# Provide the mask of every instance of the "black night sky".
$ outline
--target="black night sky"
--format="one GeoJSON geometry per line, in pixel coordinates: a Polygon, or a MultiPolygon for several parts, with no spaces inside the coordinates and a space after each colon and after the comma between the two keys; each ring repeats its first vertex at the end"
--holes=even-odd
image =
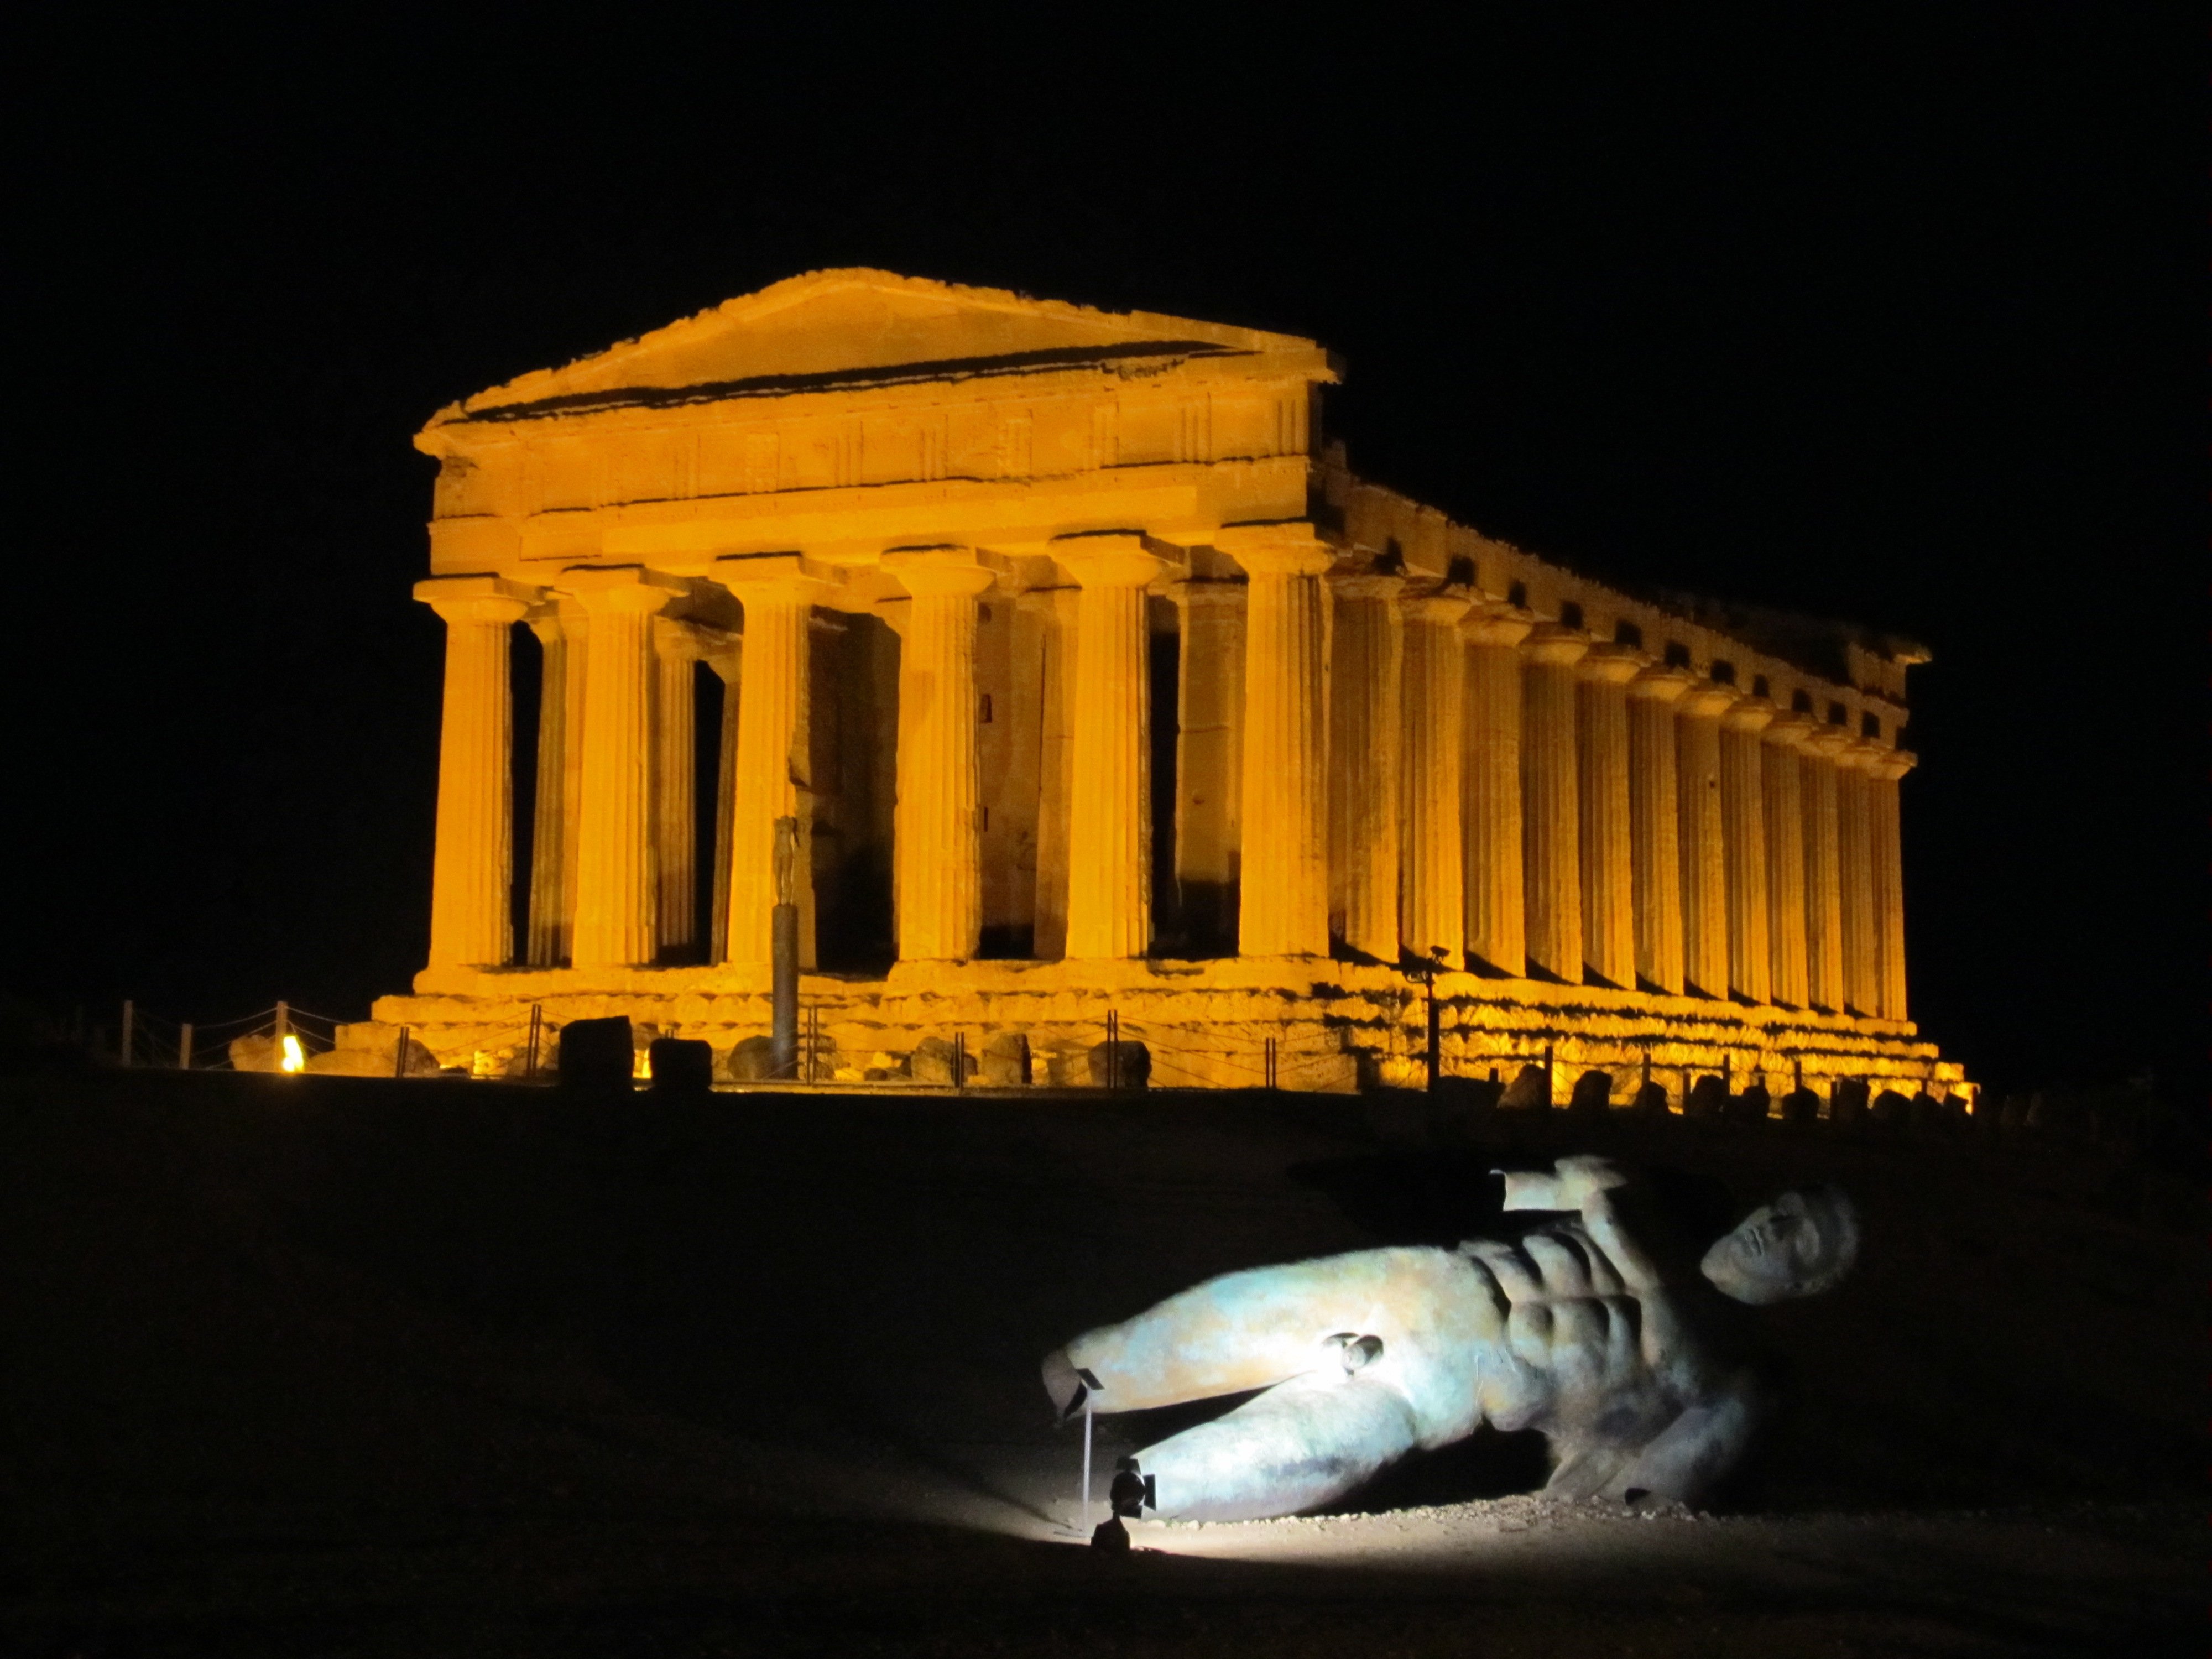
{"type": "Polygon", "coordinates": [[[15,855],[0,989],[102,1017],[125,994],[168,1018],[223,1019],[284,997],[343,1017],[406,983],[425,951],[441,626],[408,592],[424,567],[431,465],[408,441],[440,404],[811,268],[854,264],[1315,336],[1349,361],[1328,417],[1358,471],[1571,566],[1853,619],[1924,639],[1937,659],[1916,673],[1905,824],[1913,1010],[1929,1033],[1999,1089],[2157,1071],[2179,1090],[2200,1062],[2204,858],[2201,29],[2180,9],[2008,3],[1916,8],[1512,9],[1513,21],[1392,31],[1265,10],[1217,35],[1183,12],[1001,30],[955,11],[824,9],[798,27],[750,7],[567,22],[553,13],[305,8],[242,24],[228,10],[53,8],[16,33],[10,740],[15,855]]]}

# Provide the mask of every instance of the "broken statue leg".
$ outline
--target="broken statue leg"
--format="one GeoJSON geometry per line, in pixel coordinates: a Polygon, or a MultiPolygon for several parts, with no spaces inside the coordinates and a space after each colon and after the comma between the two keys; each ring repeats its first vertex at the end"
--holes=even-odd
{"type": "Polygon", "coordinates": [[[1153,1486],[1157,1511],[1163,1518],[1191,1521],[1245,1520],[1288,1515],[1320,1506],[1352,1490],[1416,1445],[1414,1410],[1402,1392],[1389,1383],[1333,1366],[1272,1387],[1230,1413],[1139,1451],[1135,1462],[1153,1486]]]}

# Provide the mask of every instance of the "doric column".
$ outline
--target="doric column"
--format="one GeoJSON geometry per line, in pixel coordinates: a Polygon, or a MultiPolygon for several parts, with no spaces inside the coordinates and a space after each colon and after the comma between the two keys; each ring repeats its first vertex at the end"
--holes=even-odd
{"type": "Polygon", "coordinates": [[[710,860],[714,885],[708,912],[711,929],[708,958],[713,963],[727,960],[728,877],[735,819],[738,732],[742,708],[743,635],[732,634],[719,649],[705,659],[722,684],[715,793],[716,811],[714,851],[710,860]]]}
{"type": "Polygon", "coordinates": [[[1463,717],[1467,740],[1463,776],[1468,950],[1471,964],[1507,977],[1522,977],[1527,971],[1521,757],[1522,715],[1521,647],[1534,621],[1526,611],[1490,604],[1471,612],[1461,625],[1468,644],[1468,682],[1463,717]]]}
{"type": "Polygon", "coordinates": [[[1241,840],[1241,765],[1246,587],[1241,581],[1182,581],[1173,585],[1181,622],[1175,854],[1179,909],[1190,946],[1225,949],[1235,938],[1241,840]]]}
{"type": "Polygon", "coordinates": [[[1721,795],[1723,817],[1729,988],[1734,994],[1756,1005],[1771,1002],[1771,995],[1761,733],[1776,715],[1775,705],[1762,696],[1741,698],[1723,718],[1721,742],[1721,795]]]}
{"type": "Polygon", "coordinates": [[[1066,587],[1024,592],[1017,604],[1028,610],[1042,638],[1038,690],[1039,776],[1032,953],[1039,960],[1060,959],[1066,955],[1070,883],[1069,842],[1073,775],[1074,675],[1079,591],[1066,587]]]}
{"type": "Polygon", "coordinates": [[[1332,563],[1331,551],[1304,523],[1231,527],[1217,533],[1216,544],[1248,573],[1246,678],[1243,793],[1243,852],[1240,899],[1240,954],[1246,957],[1322,956],[1328,952],[1328,755],[1325,594],[1321,580],[1332,563]]]}
{"type": "Polygon", "coordinates": [[[1577,721],[1578,837],[1584,966],[1601,982],[1620,989],[1635,989],[1636,964],[1627,685],[1644,663],[1641,654],[1623,645],[1601,643],[1577,664],[1577,721]]]}
{"type": "Polygon", "coordinates": [[[1414,958],[1461,967],[1466,945],[1465,850],[1463,828],[1465,647],[1458,625],[1467,614],[1472,596],[1463,589],[1409,596],[1400,601],[1405,625],[1401,724],[1399,939],[1414,958]]]}
{"type": "Polygon", "coordinates": [[[1882,1018],[1904,1021],[1907,1017],[1899,781],[1917,763],[1917,755],[1894,748],[1878,754],[1869,769],[1868,797],[1877,1012],[1882,1018]]]}
{"type": "Polygon", "coordinates": [[[1066,956],[1073,960],[1141,957],[1151,943],[1151,835],[1147,586],[1170,568],[1168,561],[1147,550],[1138,534],[1071,536],[1054,542],[1051,554],[1079,583],[1069,850],[1070,878],[1066,956]]]}
{"type": "Polygon", "coordinates": [[[1401,746],[1401,678],[1407,671],[1405,636],[1396,603],[1405,584],[1396,576],[1361,574],[1331,580],[1330,748],[1331,928],[1352,950],[1393,964],[1398,960],[1400,939],[1401,767],[1407,763],[1401,746]]]}
{"type": "Polygon", "coordinates": [[[434,967],[504,965],[512,953],[511,891],[513,868],[512,725],[509,658],[512,625],[527,611],[532,591],[494,576],[432,578],[416,584],[415,597],[431,606],[447,625],[434,844],[429,964],[434,967]]]}
{"type": "Polygon", "coordinates": [[[563,573],[562,585],[587,612],[584,732],[577,853],[577,896],[571,955],[576,969],[651,965],[657,954],[653,842],[651,829],[653,665],[649,622],[682,588],[677,580],[634,567],[578,567],[563,573]]]}
{"type": "Polygon", "coordinates": [[[573,599],[541,605],[528,621],[541,646],[540,696],[537,740],[526,961],[532,967],[552,968],[569,959],[575,892],[575,844],[580,797],[585,617],[573,599]]]}
{"type": "Polygon", "coordinates": [[[1528,954],[1532,967],[1564,983],[1580,983],[1583,977],[1578,787],[1576,732],[1576,666],[1590,648],[1587,635],[1554,623],[1536,626],[1522,647],[1524,663],[1522,752],[1523,850],[1528,954]]]}
{"type": "Polygon", "coordinates": [[[902,656],[894,857],[899,958],[903,962],[969,959],[978,951],[981,914],[977,823],[977,758],[975,658],[977,597],[992,585],[996,574],[969,549],[934,547],[893,550],[882,562],[913,595],[902,656]]]}
{"type": "Polygon", "coordinates": [[[1832,1012],[1843,1010],[1847,1001],[1839,843],[1837,757],[1851,741],[1846,730],[1837,725],[1818,726],[1808,734],[1800,760],[1805,872],[1808,1006],[1832,1012]]]}
{"type": "Polygon", "coordinates": [[[1810,1005],[1801,752],[1815,729],[1811,719],[1791,711],[1779,714],[1764,731],[1761,759],[1770,955],[1770,990],[1772,1002],[1800,1009],[1810,1005]]]}
{"type": "Polygon", "coordinates": [[[697,944],[696,838],[696,665],[701,653],[692,630],[663,615],[651,623],[655,665],[653,706],[653,817],[655,848],[658,944],[662,953],[690,953],[697,944]]]}
{"type": "Polygon", "coordinates": [[[1837,755],[1838,836],[1844,1008],[1863,1017],[1878,1015],[1881,1005],[1874,892],[1874,860],[1869,792],[1870,769],[1882,752],[1875,745],[1855,739],[1837,755]]]}
{"type": "Polygon", "coordinates": [[[1656,665],[1644,668],[1628,684],[1630,835],[1635,926],[1636,972],[1642,980],[1663,992],[1678,994],[1684,989],[1685,972],[1674,707],[1690,686],[1690,676],[1681,669],[1656,665]]]}
{"type": "Polygon", "coordinates": [[[809,691],[811,609],[836,590],[828,573],[796,555],[717,559],[713,576],[741,600],[744,614],[744,664],[732,772],[724,929],[724,961],[741,965],[772,963],[774,914],[778,900],[775,861],[777,819],[792,817],[799,825],[796,871],[803,966],[812,933],[811,831],[812,823],[809,691]]]}
{"type": "Polygon", "coordinates": [[[1729,986],[1727,880],[1721,790],[1721,718],[1738,699],[1733,689],[1710,681],[1694,683],[1680,701],[1676,730],[1686,988],[1704,995],[1724,1000],[1729,986]]]}

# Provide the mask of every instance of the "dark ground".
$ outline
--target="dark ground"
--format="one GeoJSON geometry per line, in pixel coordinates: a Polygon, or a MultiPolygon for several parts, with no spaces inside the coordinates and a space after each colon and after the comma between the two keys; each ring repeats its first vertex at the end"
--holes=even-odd
{"type": "MultiPolygon", "coordinates": [[[[2201,1651],[2202,1227],[2194,1176],[2145,1169],[2088,1144],[1657,1124],[1427,1121],[1421,1099],[740,1097],[586,1103],[499,1085],[115,1073],[0,1083],[0,1316],[7,1331],[4,1647],[35,1654],[1103,1653],[1893,1654],[2201,1651]],[[1790,1381],[1791,1413],[1723,1516],[1646,1522],[1491,1497],[1541,1474],[1508,1441],[1415,1465],[1350,1515],[1266,1527],[1139,1529],[1139,1555],[1116,1566],[1071,1547],[1076,1441],[1048,1425],[1036,1360],[1071,1333],[1224,1268],[1395,1239],[1451,1239],[1494,1217],[1493,1164],[1595,1145],[1674,1173],[1688,1213],[1746,1206],[1792,1181],[1839,1179],[1868,1215],[1863,1268],[1839,1293],[1765,1316],[1790,1381]]],[[[1103,1419],[1101,1457],[1158,1429],[1103,1419]]]]}

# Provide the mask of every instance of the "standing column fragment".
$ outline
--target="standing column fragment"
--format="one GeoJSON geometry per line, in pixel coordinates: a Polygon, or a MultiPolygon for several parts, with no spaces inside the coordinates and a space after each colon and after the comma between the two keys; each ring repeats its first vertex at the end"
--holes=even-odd
{"type": "Polygon", "coordinates": [[[650,619],[681,591],[680,582],[635,567],[572,568],[561,580],[588,613],[583,754],[577,852],[577,901],[571,957],[577,969],[652,965],[658,952],[653,842],[651,827],[653,664],[649,633],[650,619]]]}
{"type": "Polygon", "coordinates": [[[1405,584],[1395,576],[1362,574],[1331,581],[1330,929],[1352,951],[1395,964],[1399,953],[1400,816],[1401,729],[1405,643],[1396,601],[1405,584]]]}
{"type": "Polygon", "coordinates": [[[1674,706],[1690,687],[1689,675],[1677,667],[1653,666],[1644,669],[1628,684],[1630,824],[1637,975],[1659,992],[1680,995],[1686,988],[1674,706]]]}
{"type": "Polygon", "coordinates": [[[414,595],[434,609],[447,625],[432,903],[430,966],[503,966],[512,951],[513,813],[510,651],[512,625],[528,611],[527,591],[493,576],[430,579],[416,584],[414,595]]]}
{"type": "Polygon", "coordinates": [[[835,586],[800,557],[787,556],[717,560],[714,574],[744,606],[744,649],[732,778],[724,928],[724,959],[732,964],[764,965],[774,960],[774,914],[780,899],[777,875],[778,823],[789,818],[798,825],[792,855],[802,967],[812,966],[812,821],[809,690],[812,606],[835,592],[835,586]]]}
{"type": "Polygon", "coordinates": [[[1470,966],[1506,977],[1522,977],[1527,970],[1521,765],[1522,690],[1519,647],[1534,623],[1530,613],[1505,605],[1489,605],[1468,615],[1461,626],[1468,643],[1466,699],[1463,714],[1467,741],[1463,776],[1468,951],[1470,966]]]}
{"type": "Polygon", "coordinates": [[[1676,732],[1686,988],[1708,998],[1726,999],[1729,984],[1727,883],[1721,791],[1721,718],[1738,699],[1735,691],[1715,682],[1694,683],[1680,701],[1676,732]]]}
{"type": "Polygon", "coordinates": [[[1910,751],[1892,749],[1877,754],[1869,769],[1867,789],[1875,961],[1875,1011],[1882,1019],[1907,1020],[1899,782],[1917,760],[1910,751]]]}
{"type": "Polygon", "coordinates": [[[1729,991],[1753,1005],[1771,1002],[1761,734],[1778,711],[1763,696],[1740,699],[1723,717],[1721,741],[1721,793],[1723,817],[1729,991]]]}
{"type": "Polygon", "coordinates": [[[1846,731],[1838,725],[1818,726],[1808,736],[1800,758],[1801,798],[1804,823],[1808,999],[1811,1006],[1832,1012],[1842,1012],[1847,1002],[1838,818],[1838,754],[1851,742],[1846,731]]]}
{"type": "Polygon", "coordinates": [[[1306,524],[1235,527],[1218,533],[1215,544],[1243,566],[1249,578],[1243,800],[1243,858],[1240,892],[1240,956],[1251,957],[1322,956],[1328,952],[1328,774],[1325,594],[1321,579],[1332,564],[1331,553],[1306,524]]]}
{"type": "Polygon", "coordinates": [[[1575,667],[1590,648],[1587,636],[1554,623],[1536,627],[1522,647],[1524,661],[1522,751],[1523,849],[1528,953],[1532,969],[1561,983],[1580,983],[1583,978],[1575,667]]]}
{"type": "Polygon", "coordinates": [[[1802,783],[1802,750],[1815,727],[1802,714],[1785,713],[1775,719],[1763,732],[1762,785],[1768,896],[1771,998],[1777,1004],[1798,1009],[1809,1005],[1809,973],[1805,879],[1804,823],[1802,783]]]}
{"type": "Polygon", "coordinates": [[[716,778],[714,844],[710,866],[714,883],[709,908],[710,932],[708,961],[718,963],[727,960],[729,889],[729,870],[734,830],[738,738],[742,705],[743,646],[741,635],[731,637],[706,659],[722,685],[716,778]]]}
{"type": "Polygon", "coordinates": [[[1644,663],[1640,654],[1620,644],[1599,644],[1577,665],[1577,717],[1578,840],[1583,924],[1583,958],[1586,972],[1597,981],[1620,989],[1635,989],[1636,953],[1627,685],[1644,663]]]}
{"type": "Polygon", "coordinates": [[[1069,889],[1066,956],[1072,960],[1141,957],[1151,943],[1151,836],[1147,587],[1169,568],[1168,562],[1147,550],[1138,535],[1073,537],[1053,544],[1052,555],[1081,584],[1077,611],[1079,676],[1074,686],[1073,746],[1069,830],[1069,889]]]}
{"type": "Polygon", "coordinates": [[[1399,941],[1416,960],[1457,967],[1466,951],[1465,847],[1463,824],[1463,707],[1466,688],[1465,645],[1458,626],[1468,611],[1471,596],[1462,589],[1408,597],[1401,603],[1404,627],[1399,941]]]}
{"type": "Polygon", "coordinates": [[[964,548],[894,550],[883,561],[913,595],[902,656],[895,844],[898,953],[902,962],[971,959],[979,949],[981,912],[977,821],[977,710],[975,661],[978,598],[995,580],[994,573],[964,548]]]}

